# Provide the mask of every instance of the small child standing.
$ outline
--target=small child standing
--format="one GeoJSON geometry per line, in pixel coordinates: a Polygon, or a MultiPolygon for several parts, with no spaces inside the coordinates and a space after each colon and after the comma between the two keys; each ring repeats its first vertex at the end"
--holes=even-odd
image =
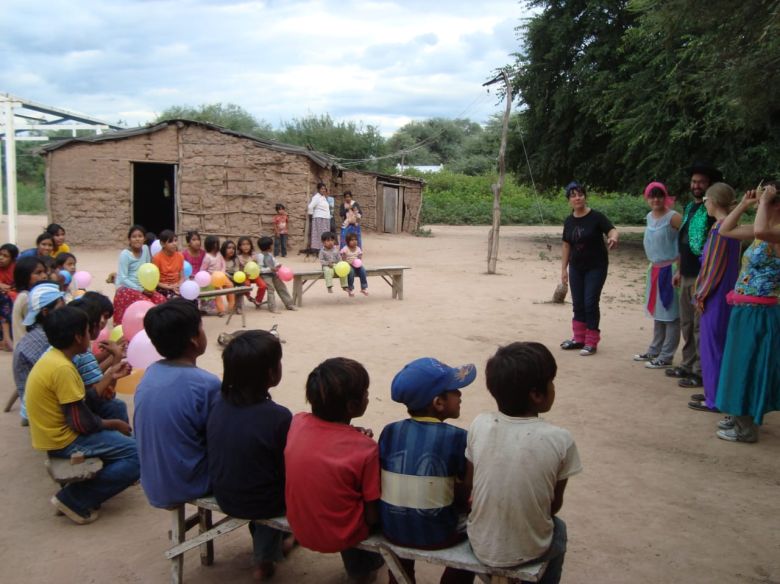
{"type": "MultiPolygon", "coordinates": [[[[457,419],[460,415],[461,389],[471,384],[477,375],[473,364],[452,368],[433,358],[421,358],[409,363],[393,378],[390,395],[394,401],[405,404],[411,418],[386,425],[379,439],[382,491],[379,509],[383,533],[393,544],[426,549],[439,549],[449,547],[466,538],[465,532],[458,530],[458,511],[466,511],[471,478],[467,476],[467,463],[465,455],[467,431],[443,422],[448,418],[457,419]]],[[[472,583],[474,573],[447,567],[441,577],[440,584],[472,583]]],[[[401,559],[401,564],[411,581],[415,582],[414,561],[401,559]]],[[[390,573],[390,584],[395,584],[396,580],[390,573]]]]}
{"type": "Polygon", "coordinates": [[[285,490],[288,521],[301,546],[324,553],[340,552],[347,574],[356,583],[370,582],[383,563],[381,555],[354,547],[369,535],[370,527],[378,521],[377,505],[380,495],[379,451],[370,431],[352,427],[350,421],[364,414],[368,404],[369,374],[359,362],[345,358],[332,358],[321,363],[309,374],[306,385],[306,396],[313,413],[299,413],[294,416],[289,430],[285,456],[287,479],[285,490]]]}
{"type": "MultiPolygon", "coordinates": [[[[246,265],[250,262],[255,262],[254,249],[250,236],[243,236],[238,239],[238,256],[239,268],[246,273],[246,265]]],[[[247,273],[246,285],[253,283],[257,286],[256,296],[253,300],[251,295],[247,295],[250,301],[254,303],[256,308],[260,308],[266,293],[267,287],[260,275],[253,279],[250,279],[247,273]]]]}
{"type": "Polygon", "coordinates": [[[278,312],[276,308],[276,303],[274,291],[278,293],[286,309],[293,311],[297,310],[289,293],[285,284],[276,274],[281,265],[276,263],[275,259],[270,250],[273,244],[273,240],[270,237],[264,236],[257,239],[260,252],[258,255],[258,263],[262,270],[262,277],[266,284],[267,288],[267,295],[268,307],[271,312],[278,312]]]}
{"type": "MultiPolygon", "coordinates": [[[[319,260],[321,264],[328,293],[333,293],[332,288],[333,284],[334,267],[341,259],[340,251],[335,247],[336,237],[333,232],[324,232],[321,237],[323,245],[319,252],[319,260]]],[[[346,276],[340,278],[342,289],[348,291],[347,280],[346,276]]]]}
{"type": "Polygon", "coordinates": [[[368,296],[368,287],[366,271],[362,264],[362,250],[357,244],[357,235],[351,232],[346,238],[346,244],[341,250],[341,255],[343,260],[349,263],[351,268],[348,277],[348,286],[347,290],[350,297],[354,297],[354,283],[355,273],[357,272],[361,285],[361,294],[368,296]]]}
{"type": "Polygon", "coordinates": [[[18,247],[13,244],[7,243],[0,246],[0,325],[2,328],[2,339],[0,342],[0,349],[7,351],[13,351],[13,344],[11,332],[11,323],[14,300],[16,299],[17,293],[14,286],[14,277],[13,277],[16,259],[19,253],[18,247]]]}
{"type": "MultiPolygon", "coordinates": [[[[251,519],[265,519],[284,515],[286,510],[284,497],[285,485],[284,451],[292,416],[290,410],[272,401],[269,390],[280,383],[282,376],[282,347],[277,337],[267,331],[252,330],[233,338],[222,354],[224,370],[220,398],[216,402],[207,423],[207,435],[209,471],[213,492],[222,510],[232,517],[251,519]]],[[[283,532],[251,521],[249,527],[253,540],[255,568],[254,576],[257,580],[270,578],[274,572],[274,563],[282,559],[283,532]]]]}
{"type": "Polygon", "coordinates": [[[548,424],[538,416],[551,410],[555,397],[554,379],[557,372],[555,358],[543,344],[532,342],[516,342],[499,349],[486,365],[486,379],[488,390],[497,402],[499,412],[479,414],[469,428],[466,456],[473,466],[472,510],[468,522],[468,536],[476,557],[487,566],[508,567],[542,559],[549,562],[540,584],[557,584],[560,580],[566,545],[566,525],[556,516],[562,505],[564,492],[568,478],[582,471],[577,448],[571,435],[567,430],[548,424]]]}
{"type": "Polygon", "coordinates": [[[159,234],[159,240],[162,247],[161,251],[154,255],[151,262],[159,268],[160,276],[157,291],[167,298],[174,296],[179,294],[179,287],[184,281],[184,256],[178,251],[177,236],[172,230],[165,229],[159,234]]]}
{"type": "Polygon", "coordinates": [[[288,225],[289,218],[285,206],[280,203],[275,205],[276,214],[273,219],[274,225],[274,235],[273,252],[275,256],[287,257],[288,225]]]}

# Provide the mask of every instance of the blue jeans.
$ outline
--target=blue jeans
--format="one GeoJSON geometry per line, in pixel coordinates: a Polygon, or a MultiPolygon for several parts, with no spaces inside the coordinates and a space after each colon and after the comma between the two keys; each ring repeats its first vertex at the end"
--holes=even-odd
{"type": "Polygon", "coordinates": [[[115,397],[108,400],[99,397],[95,391],[88,389],[86,393],[86,400],[88,408],[102,419],[120,419],[129,424],[129,419],[126,404],[121,400],[115,397]]]}
{"type": "Polygon", "coordinates": [[[365,269],[362,265],[358,268],[350,267],[350,272],[348,276],[348,287],[349,291],[354,290],[354,285],[355,273],[357,272],[360,280],[361,286],[361,290],[364,290],[368,288],[367,277],[365,269]]]}
{"type": "Polygon", "coordinates": [[[587,330],[599,331],[600,315],[599,303],[601,292],[607,276],[607,266],[585,270],[580,270],[569,264],[569,280],[572,296],[574,320],[586,323],[587,330]]]}
{"type": "Polygon", "coordinates": [[[343,564],[348,575],[353,578],[358,578],[366,576],[375,570],[379,569],[384,563],[382,556],[378,553],[363,550],[356,548],[350,548],[340,552],[343,564]]]}
{"type": "Polygon", "coordinates": [[[68,484],[57,493],[57,498],[69,508],[84,516],[88,516],[90,510],[98,509],[102,503],[125,489],[140,478],[140,465],[135,438],[126,436],[117,431],[103,430],[94,434],[80,435],[69,445],[62,449],[49,451],[48,455],[52,457],[69,458],[73,452],[83,452],[86,457],[99,457],[103,462],[103,467],[94,478],[86,481],[68,484]]]}
{"type": "Polygon", "coordinates": [[[538,584],[557,584],[560,582],[565,555],[567,547],[567,532],[565,523],[557,517],[553,516],[554,530],[551,544],[546,553],[538,559],[548,561],[548,566],[538,584]]]}
{"type": "Polygon", "coordinates": [[[273,255],[276,256],[287,257],[287,248],[288,234],[281,234],[274,237],[273,255]]]}
{"type": "Polygon", "coordinates": [[[277,562],[283,559],[282,545],[285,534],[286,533],[262,524],[251,521],[248,525],[253,541],[253,555],[255,564],[258,565],[268,562],[277,562]]]}

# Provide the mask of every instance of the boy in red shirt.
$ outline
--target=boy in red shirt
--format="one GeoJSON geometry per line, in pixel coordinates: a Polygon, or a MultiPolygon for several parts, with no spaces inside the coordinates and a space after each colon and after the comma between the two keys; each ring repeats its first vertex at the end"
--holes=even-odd
{"type": "Polygon", "coordinates": [[[273,219],[274,225],[274,256],[287,257],[288,226],[288,215],[285,206],[280,203],[275,205],[276,214],[273,219]]]}
{"type": "Polygon", "coordinates": [[[295,536],[302,546],[324,553],[340,552],[346,570],[351,581],[357,583],[372,582],[383,563],[381,555],[354,548],[357,544],[368,537],[371,526],[377,523],[380,492],[380,474],[379,451],[370,431],[350,426],[350,419],[363,416],[368,403],[369,375],[361,364],[347,358],[333,358],[323,362],[309,374],[306,386],[306,396],[312,408],[312,414],[300,413],[294,416],[289,430],[285,452],[286,481],[285,494],[288,520],[295,536]]]}

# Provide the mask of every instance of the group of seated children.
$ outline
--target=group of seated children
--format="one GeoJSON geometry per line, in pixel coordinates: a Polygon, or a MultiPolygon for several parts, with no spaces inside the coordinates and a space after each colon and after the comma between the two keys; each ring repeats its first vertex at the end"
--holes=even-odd
{"type": "Polygon", "coordinates": [[[343,276],[339,276],[342,289],[351,297],[354,297],[354,279],[357,272],[361,285],[361,294],[368,296],[367,274],[362,263],[363,251],[358,245],[358,237],[354,232],[347,235],[344,247],[339,251],[336,247],[336,235],[332,232],[324,232],[321,237],[323,246],[319,251],[319,260],[321,264],[328,293],[332,293],[334,271],[335,265],[344,260],[349,266],[349,272],[343,276]]]}
{"type": "MultiPolygon", "coordinates": [[[[151,340],[165,359],[150,366],[136,390],[134,424],[141,465],[141,484],[152,506],[168,509],[212,492],[223,510],[231,516],[258,521],[286,514],[295,537],[306,548],[327,553],[340,552],[348,576],[355,582],[371,582],[383,562],[381,555],[356,548],[376,528],[398,545],[430,549],[446,548],[468,537],[478,559],[489,566],[509,567],[541,559],[549,562],[542,583],[559,581],[566,545],[565,525],[557,518],[567,480],[582,469],[576,447],[570,433],[537,417],[553,406],[557,366],[549,349],[538,343],[514,343],[499,349],[486,366],[487,387],[498,404],[498,411],[477,416],[468,433],[444,422],[460,416],[461,390],[475,381],[474,365],[452,368],[430,357],[411,362],[393,378],[391,398],[407,407],[410,418],[387,425],[376,444],[371,431],[350,425],[368,409],[369,374],[359,362],[344,358],[328,358],[307,376],[306,397],[312,412],[294,414],[272,400],[269,392],[282,381],[282,347],[275,335],[262,331],[249,331],[232,339],[223,353],[223,380],[197,367],[196,360],[207,349],[200,313],[193,304],[176,298],[147,312],[144,325],[151,340]],[[469,496],[472,504],[465,527],[458,514],[468,511],[469,496]]],[[[279,531],[251,521],[256,579],[268,578],[290,544],[279,531]]],[[[472,582],[474,574],[447,568],[441,582],[472,582]]],[[[414,582],[414,564],[404,560],[403,567],[414,582]]]]}
{"type": "Polygon", "coordinates": [[[112,303],[108,298],[96,292],[88,292],[65,306],[63,293],[54,282],[42,282],[32,287],[29,295],[28,312],[23,323],[29,330],[14,348],[13,369],[14,380],[27,416],[33,448],[46,452],[49,457],[66,459],[77,452],[87,457],[99,457],[104,467],[90,480],[67,484],[52,497],[51,502],[57,511],[78,524],[91,523],[98,518],[101,504],[137,481],[140,469],[135,439],[131,435],[126,405],[115,397],[114,387],[117,380],[129,374],[129,366],[123,361],[124,345],[109,341],[101,342],[96,355],[89,347],[113,313],[112,303]]]}

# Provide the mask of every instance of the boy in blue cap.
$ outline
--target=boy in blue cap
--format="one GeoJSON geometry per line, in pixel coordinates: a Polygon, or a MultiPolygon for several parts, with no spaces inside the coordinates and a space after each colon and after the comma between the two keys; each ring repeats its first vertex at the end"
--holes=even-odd
{"type": "MultiPolygon", "coordinates": [[[[426,549],[448,548],[465,538],[465,533],[458,530],[458,508],[465,510],[471,484],[465,456],[467,431],[443,422],[449,418],[456,419],[460,416],[461,389],[471,384],[477,374],[473,364],[453,368],[433,358],[420,358],[406,365],[393,379],[391,390],[392,400],[405,404],[411,417],[385,426],[379,439],[382,493],[379,507],[382,530],[386,538],[397,545],[426,549]]],[[[447,567],[441,578],[441,584],[473,582],[474,573],[447,567]]],[[[415,581],[413,560],[400,560],[411,581],[415,581]]],[[[390,573],[390,584],[397,582],[390,573]]]]}

